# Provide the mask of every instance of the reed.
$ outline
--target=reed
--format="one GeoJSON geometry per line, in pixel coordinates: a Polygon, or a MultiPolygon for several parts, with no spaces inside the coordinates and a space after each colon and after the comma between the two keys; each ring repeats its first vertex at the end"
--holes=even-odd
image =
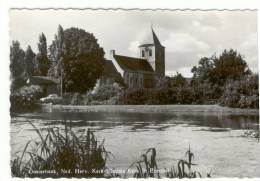
{"type": "Polygon", "coordinates": [[[138,178],[153,178],[157,176],[159,178],[160,178],[160,174],[159,173],[157,164],[156,159],[156,149],[154,148],[148,148],[145,153],[141,155],[141,160],[136,161],[131,164],[126,171],[124,175],[125,179],[127,177],[128,171],[130,168],[135,167],[137,171],[133,174],[133,177],[138,178]],[[150,155],[150,160],[149,158],[150,155]]]}
{"type": "MultiPolygon", "coordinates": [[[[141,155],[141,159],[132,163],[128,168],[125,173],[124,177],[126,178],[129,175],[128,170],[131,168],[135,168],[136,170],[133,175],[134,178],[159,178],[163,177],[170,178],[193,178],[202,177],[201,173],[197,171],[193,171],[192,166],[198,165],[194,163],[192,163],[192,160],[194,160],[194,154],[195,153],[191,152],[190,145],[189,148],[186,153],[184,157],[188,159],[180,159],[178,162],[176,167],[172,166],[168,169],[165,168],[165,175],[161,176],[157,165],[156,158],[156,150],[155,148],[151,148],[147,149],[145,153],[141,155]],[[150,159],[148,159],[148,155],[150,152],[150,159]]],[[[206,177],[211,177],[211,173],[207,173],[206,177]]]]}
{"type": "Polygon", "coordinates": [[[104,143],[104,139],[100,144],[97,140],[93,133],[90,129],[86,130],[78,136],[69,126],[68,128],[68,124],[65,120],[64,123],[65,129],[63,130],[59,128],[47,128],[47,134],[44,135],[34,124],[30,123],[38,134],[39,141],[29,141],[26,145],[21,156],[22,157],[18,157],[11,162],[11,171],[13,177],[104,177],[106,168],[106,161],[110,154],[109,152],[105,150],[104,143]],[[55,172],[40,174],[42,173],[36,173],[33,171],[53,171],[55,172]],[[84,170],[84,173],[79,173],[76,169],[84,170]],[[25,160],[25,156],[30,157],[25,160]],[[32,147],[29,150],[29,144],[32,147]]]}
{"type": "MultiPolygon", "coordinates": [[[[169,169],[164,169],[163,175],[157,164],[156,157],[157,153],[155,148],[146,149],[138,161],[133,162],[128,168],[123,175],[113,172],[106,167],[106,163],[111,153],[106,150],[104,146],[104,140],[101,142],[98,141],[93,132],[89,129],[85,130],[79,135],[74,132],[68,122],[64,120],[64,129],[58,128],[48,128],[46,132],[43,132],[34,125],[33,123],[29,122],[36,132],[38,136],[38,141],[33,140],[28,141],[20,157],[15,158],[11,163],[11,172],[13,177],[36,177],[45,178],[50,177],[54,178],[67,177],[76,177],[80,178],[101,177],[105,178],[118,177],[122,177],[126,178],[129,177],[129,169],[134,168],[135,171],[131,177],[138,178],[160,178],[164,177],[171,178],[191,178],[202,177],[201,173],[192,168],[198,164],[192,163],[195,157],[193,152],[191,151],[190,146],[185,155],[185,158],[178,161],[176,166],[172,165],[169,169]],[[78,170],[82,170],[84,172],[79,172],[78,170]]],[[[211,173],[207,173],[206,177],[211,177],[211,173]]]]}

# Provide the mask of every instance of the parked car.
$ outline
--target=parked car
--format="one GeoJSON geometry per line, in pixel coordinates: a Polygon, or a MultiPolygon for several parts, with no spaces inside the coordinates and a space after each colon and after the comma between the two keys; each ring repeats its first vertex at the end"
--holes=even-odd
{"type": "Polygon", "coordinates": [[[60,97],[56,94],[51,94],[46,97],[44,97],[40,99],[41,103],[47,103],[58,104],[62,102],[62,98],[60,97]]]}

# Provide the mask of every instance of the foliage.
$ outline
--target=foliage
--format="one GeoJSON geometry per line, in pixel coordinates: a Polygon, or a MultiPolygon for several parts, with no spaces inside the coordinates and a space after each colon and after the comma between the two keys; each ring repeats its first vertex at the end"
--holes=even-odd
{"type": "Polygon", "coordinates": [[[252,75],[244,77],[238,80],[230,80],[226,83],[225,88],[225,90],[220,100],[220,105],[225,106],[231,107],[248,108],[259,108],[259,95],[258,74],[254,75],[252,75]]]}
{"type": "Polygon", "coordinates": [[[23,152],[21,158],[17,157],[11,164],[11,168],[12,176],[17,177],[44,177],[42,178],[51,177],[105,177],[106,161],[110,153],[106,151],[104,147],[104,140],[99,144],[94,134],[90,129],[83,131],[79,136],[74,132],[71,127],[67,126],[68,122],[65,121],[64,123],[65,127],[65,131],[58,128],[48,128],[45,134],[38,129],[30,122],[35,130],[39,137],[38,141],[29,141],[26,145],[23,152]],[[29,172],[35,170],[55,170],[55,173],[45,174],[32,174],[29,172]],[[75,170],[78,169],[85,171],[82,173],[76,173],[75,170]],[[32,147],[29,151],[29,144],[32,147]],[[28,159],[25,159],[27,155],[28,159]]]}
{"type": "Polygon", "coordinates": [[[85,104],[118,104],[120,94],[121,94],[122,89],[119,85],[119,84],[111,80],[107,79],[99,79],[93,89],[93,90],[88,92],[85,98],[85,104]]]}
{"type": "Polygon", "coordinates": [[[56,36],[55,34],[55,38],[52,43],[49,47],[49,53],[50,51],[49,57],[51,61],[51,65],[48,71],[48,76],[56,77],[60,77],[61,76],[62,66],[62,62],[64,54],[65,49],[64,38],[64,31],[61,25],[58,26],[58,32],[56,36]]]}
{"type": "Polygon", "coordinates": [[[32,110],[36,108],[38,101],[39,103],[39,98],[43,96],[44,95],[43,92],[42,88],[40,86],[32,85],[30,86],[26,86],[22,87],[18,90],[11,94],[10,98],[11,106],[11,111],[17,111],[28,110],[32,110]]]}
{"type": "Polygon", "coordinates": [[[35,70],[35,53],[32,51],[31,46],[28,46],[25,52],[24,65],[25,73],[27,78],[31,77],[34,74],[35,70]]]}
{"type": "Polygon", "coordinates": [[[182,76],[183,75],[177,72],[177,74],[171,78],[171,87],[184,87],[187,83],[186,79],[182,76]]]}
{"type": "Polygon", "coordinates": [[[45,35],[43,33],[39,36],[38,51],[39,51],[37,55],[36,56],[36,60],[37,74],[42,76],[46,76],[48,72],[48,70],[50,66],[50,60],[48,59],[47,52],[47,43],[45,35]]]}
{"type": "Polygon", "coordinates": [[[24,68],[23,70],[24,64],[24,59],[25,55],[24,51],[20,48],[20,44],[18,41],[14,41],[13,40],[12,45],[10,48],[10,68],[12,84],[11,85],[11,92],[13,92],[21,87],[25,84],[24,73],[24,68]]]}
{"type": "Polygon", "coordinates": [[[89,33],[84,30],[76,28],[70,28],[63,31],[62,27],[59,25],[58,31],[58,35],[55,36],[55,39],[50,47],[50,57],[52,61],[52,65],[49,71],[49,75],[54,76],[61,76],[61,72],[63,75],[64,90],[67,92],[75,92],[84,93],[95,85],[97,79],[101,77],[103,73],[104,63],[104,53],[103,48],[100,47],[96,39],[93,34],[89,33]]]}
{"type": "Polygon", "coordinates": [[[213,57],[211,58],[203,57],[205,58],[200,59],[198,65],[199,66],[194,66],[191,70],[191,71],[193,74],[193,79],[198,81],[201,82],[202,82],[208,79],[209,78],[212,71],[214,67],[213,60],[212,62],[213,57]]]}
{"type": "Polygon", "coordinates": [[[234,80],[238,79],[246,75],[252,74],[251,73],[251,71],[250,71],[246,62],[238,52],[231,49],[229,51],[225,50],[223,52],[219,57],[220,58],[215,58],[213,59],[214,67],[211,73],[209,78],[211,83],[214,83],[219,85],[223,85],[227,82],[226,81],[231,79],[234,80]]]}
{"type": "Polygon", "coordinates": [[[200,60],[198,66],[194,66],[191,71],[193,74],[193,81],[196,81],[200,83],[204,81],[207,81],[212,84],[222,86],[226,83],[226,81],[231,79],[233,80],[238,79],[246,75],[252,74],[251,73],[251,71],[250,71],[246,62],[242,56],[236,51],[232,49],[229,50],[224,50],[220,56],[218,57],[217,58],[214,54],[213,56],[209,58],[205,57],[201,59],[200,60]]]}
{"type": "Polygon", "coordinates": [[[70,105],[83,105],[83,99],[82,95],[78,93],[74,93],[71,100],[70,105]]]}

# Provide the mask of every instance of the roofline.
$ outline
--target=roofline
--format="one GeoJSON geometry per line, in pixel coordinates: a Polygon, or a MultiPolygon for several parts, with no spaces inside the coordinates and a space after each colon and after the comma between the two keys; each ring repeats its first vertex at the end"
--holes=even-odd
{"type": "Polygon", "coordinates": [[[114,58],[115,56],[119,56],[133,59],[139,59],[137,60],[132,60],[135,61],[147,61],[147,60],[142,58],[136,57],[132,57],[118,54],[114,54],[114,58]]]}
{"type": "Polygon", "coordinates": [[[120,64],[118,64],[116,59],[115,56],[119,56],[128,58],[137,59],[139,60],[130,60],[133,61],[146,61],[149,65],[150,66],[151,66],[147,60],[145,59],[135,57],[131,57],[117,54],[116,55],[114,51],[113,56],[113,58],[122,70],[125,71],[126,70],[132,72],[143,72],[147,73],[154,74],[155,72],[152,67],[150,68],[154,71],[153,72],[149,71],[145,71],[135,70],[135,71],[128,69],[122,68],[120,64]]]}
{"type": "Polygon", "coordinates": [[[135,71],[128,69],[124,69],[125,71],[133,73],[142,73],[154,75],[155,74],[159,74],[155,72],[145,71],[141,71],[139,70],[135,71]]]}

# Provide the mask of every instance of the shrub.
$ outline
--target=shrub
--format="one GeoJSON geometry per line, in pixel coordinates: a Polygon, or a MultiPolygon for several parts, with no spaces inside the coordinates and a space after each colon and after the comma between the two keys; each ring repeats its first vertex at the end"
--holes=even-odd
{"type": "Polygon", "coordinates": [[[71,100],[70,104],[73,105],[83,105],[83,99],[82,95],[78,93],[74,93],[71,99],[71,100]]]}
{"type": "Polygon", "coordinates": [[[258,81],[258,75],[252,75],[254,76],[250,76],[244,77],[238,80],[229,80],[225,86],[223,95],[220,99],[220,105],[225,106],[231,107],[246,108],[259,108],[259,104],[258,81]]]}
{"type": "Polygon", "coordinates": [[[26,86],[22,87],[13,93],[12,93],[10,97],[11,107],[11,111],[33,110],[36,106],[37,108],[37,103],[39,102],[39,98],[40,98],[45,95],[44,94],[43,91],[41,87],[36,85],[32,85],[30,86],[26,86]]]}
{"type": "Polygon", "coordinates": [[[84,101],[85,104],[118,104],[119,100],[119,97],[121,93],[122,89],[118,84],[119,83],[112,82],[108,80],[98,80],[95,86],[92,91],[89,91],[86,95],[84,101]]]}

